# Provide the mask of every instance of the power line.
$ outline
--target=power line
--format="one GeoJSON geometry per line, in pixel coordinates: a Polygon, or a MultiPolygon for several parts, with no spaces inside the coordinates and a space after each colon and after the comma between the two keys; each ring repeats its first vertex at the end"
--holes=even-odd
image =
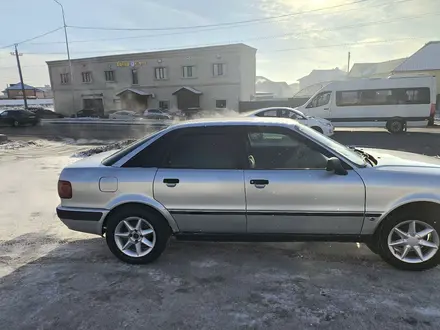
{"type": "Polygon", "coordinates": [[[70,28],[76,29],[97,30],[120,31],[158,31],[179,30],[194,29],[225,26],[250,23],[266,21],[276,19],[301,15],[309,13],[322,11],[326,10],[339,8],[342,7],[366,2],[372,0],[358,0],[353,2],[310,10],[286,14],[255,19],[222,23],[214,24],[203,25],[187,26],[171,27],[161,28],[123,28],[101,27],[77,26],[67,26],[70,28]]]}
{"type": "Polygon", "coordinates": [[[62,29],[63,29],[63,27],[59,27],[55,29],[47,32],[25,40],[18,42],[5,46],[0,47],[0,49],[10,48],[10,47],[21,44],[29,42],[39,38],[41,38],[48,35],[58,31],[62,29]]]}
{"type": "MultiPolygon", "coordinates": [[[[436,13],[427,13],[419,15],[400,17],[393,19],[387,19],[376,21],[340,26],[330,29],[312,29],[300,32],[264,36],[249,38],[238,40],[221,42],[199,45],[201,44],[195,44],[183,46],[181,48],[197,47],[201,47],[221,45],[227,43],[237,43],[251,41],[256,41],[270,39],[282,38],[296,36],[300,36],[308,33],[315,32],[317,33],[322,32],[327,32],[340,30],[347,29],[354,29],[368,26],[375,25],[387,24],[402,20],[406,20],[415,19],[427,16],[435,16],[440,15],[440,12],[436,13]]],[[[75,52],[78,54],[99,53],[118,52],[126,52],[128,49],[114,49],[112,50],[99,50],[87,51],[75,52]]],[[[37,52],[35,53],[26,53],[29,54],[43,54],[60,55],[65,53],[63,52],[37,52]]],[[[166,50],[170,48],[168,47],[166,48],[158,48],[154,50],[166,50]]],[[[146,51],[141,49],[138,51],[146,51]]]]}
{"type": "MultiPolygon", "coordinates": [[[[245,26],[251,24],[250,23],[237,26],[233,26],[219,27],[207,29],[191,31],[186,31],[166,33],[156,34],[143,35],[139,36],[119,37],[107,38],[96,39],[78,40],[69,41],[69,44],[76,43],[83,43],[104,41],[125,40],[136,39],[151,38],[155,38],[163,36],[168,36],[185,34],[192,33],[206,32],[224,29],[227,28],[235,28],[245,26]]],[[[66,41],[57,41],[53,42],[40,42],[28,44],[31,45],[39,45],[60,44],[64,44],[66,41]]],[[[416,1],[414,0],[399,0],[401,1],[396,1],[389,3],[385,3],[375,6],[378,7],[398,4],[411,1],[416,1]]],[[[358,8],[351,9],[345,10],[343,12],[355,10],[358,10],[358,8]]],[[[266,21],[262,23],[267,23],[266,21]]],[[[337,12],[340,13],[341,11],[337,12]]]]}

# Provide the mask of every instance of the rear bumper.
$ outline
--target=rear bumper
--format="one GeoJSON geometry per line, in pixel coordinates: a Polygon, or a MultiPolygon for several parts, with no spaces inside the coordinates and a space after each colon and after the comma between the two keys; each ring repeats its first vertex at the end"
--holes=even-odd
{"type": "Polygon", "coordinates": [[[57,215],[64,224],[70,229],[76,231],[93,234],[102,235],[102,229],[104,220],[109,210],[95,209],[71,208],[59,206],[56,208],[57,215]]]}

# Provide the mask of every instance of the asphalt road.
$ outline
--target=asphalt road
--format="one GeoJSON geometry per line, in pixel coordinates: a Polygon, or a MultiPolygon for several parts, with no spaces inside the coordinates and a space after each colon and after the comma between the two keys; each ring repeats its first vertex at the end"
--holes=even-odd
{"type": "MultiPolygon", "coordinates": [[[[156,263],[143,266],[131,266],[118,261],[110,254],[103,238],[69,231],[56,217],[55,208],[58,203],[56,192],[56,182],[62,167],[75,160],[69,156],[83,147],[68,146],[58,143],[48,142],[13,150],[0,150],[0,329],[94,329],[302,329],[438,329],[440,321],[440,291],[435,289],[440,280],[440,268],[421,273],[404,272],[393,269],[361,244],[303,243],[268,244],[264,243],[188,243],[171,240],[168,249],[156,263]]],[[[439,144],[435,134],[391,136],[384,132],[351,134],[342,132],[337,134],[338,139],[393,146],[399,149],[413,149],[418,145],[420,150],[435,154],[439,144]]]]}

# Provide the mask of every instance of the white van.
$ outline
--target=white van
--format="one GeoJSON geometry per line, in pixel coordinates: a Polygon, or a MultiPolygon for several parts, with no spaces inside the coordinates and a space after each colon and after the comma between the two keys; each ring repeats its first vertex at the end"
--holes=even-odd
{"type": "Polygon", "coordinates": [[[329,83],[308,100],[305,104],[296,108],[308,115],[328,119],[337,127],[349,126],[354,127],[384,127],[393,133],[400,133],[408,127],[426,127],[429,120],[433,121],[436,108],[436,78],[431,76],[419,76],[407,77],[392,76],[388,78],[364,79],[329,83]]]}

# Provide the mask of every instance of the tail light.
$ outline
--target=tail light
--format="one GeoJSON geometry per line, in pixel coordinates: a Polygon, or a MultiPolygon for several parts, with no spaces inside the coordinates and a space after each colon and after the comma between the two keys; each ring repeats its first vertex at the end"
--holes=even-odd
{"type": "Polygon", "coordinates": [[[68,181],[59,180],[58,183],[58,194],[60,198],[65,199],[71,199],[72,197],[72,187],[70,182],[68,181]]]}
{"type": "Polygon", "coordinates": [[[432,103],[431,105],[430,112],[430,117],[434,117],[436,112],[436,104],[432,103]]]}

